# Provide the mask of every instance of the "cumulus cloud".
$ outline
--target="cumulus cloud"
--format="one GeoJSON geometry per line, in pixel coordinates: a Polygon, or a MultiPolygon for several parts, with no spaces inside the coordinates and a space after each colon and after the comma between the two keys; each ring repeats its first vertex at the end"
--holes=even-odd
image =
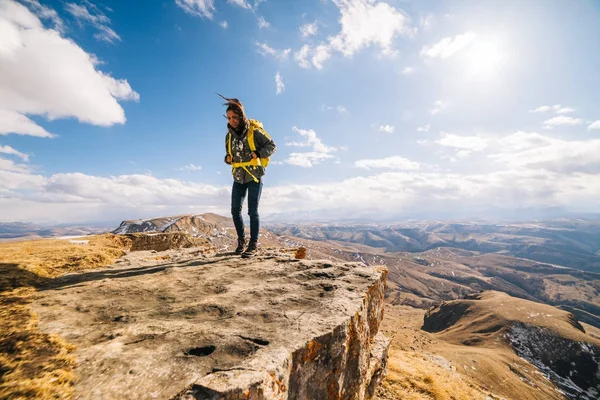
{"type": "Polygon", "coordinates": [[[419,127],[417,129],[418,132],[427,132],[429,131],[431,126],[429,125],[431,124],[426,124],[425,126],[419,127]]]}
{"type": "Polygon", "coordinates": [[[468,33],[461,34],[454,37],[447,37],[432,46],[424,46],[420,53],[422,57],[436,58],[447,59],[466,47],[475,39],[476,35],[471,32],[466,32],[468,33]]]}
{"type": "Polygon", "coordinates": [[[327,45],[322,43],[316,46],[305,45],[298,51],[294,53],[294,58],[302,68],[310,68],[311,65],[317,69],[322,69],[325,61],[331,57],[331,48],[327,45]]]}
{"type": "Polygon", "coordinates": [[[394,126],[388,125],[381,125],[379,128],[379,129],[381,132],[390,133],[390,134],[394,132],[395,128],[394,126]]]}
{"type": "Polygon", "coordinates": [[[323,69],[323,63],[331,57],[335,50],[346,57],[351,57],[359,51],[372,46],[378,47],[384,56],[393,56],[397,53],[394,47],[394,40],[400,35],[409,36],[412,32],[409,26],[409,19],[407,15],[386,3],[373,0],[334,0],[334,4],[339,8],[341,16],[339,21],[341,26],[341,31],[334,36],[330,36],[326,42],[322,42],[317,46],[305,45],[294,54],[295,59],[301,67],[306,68],[314,67],[318,69],[323,69]]]}
{"type": "Polygon", "coordinates": [[[401,35],[409,35],[411,32],[409,28],[409,17],[403,12],[398,10],[386,3],[369,0],[333,0],[342,13],[340,18],[341,30],[336,36],[330,38],[330,44],[332,48],[340,52],[346,57],[350,57],[358,51],[371,45],[379,47],[384,55],[391,55],[395,54],[393,43],[396,36],[401,35]]]}
{"type": "Polygon", "coordinates": [[[176,4],[189,14],[196,16],[204,18],[212,19],[214,11],[215,11],[214,0],[175,0],[176,4]]]}
{"type": "Polygon", "coordinates": [[[410,75],[415,72],[415,68],[410,66],[406,66],[408,67],[403,68],[400,74],[405,75],[410,75]]]}
{"type": "Polygon", "coordinates": [[[110,20],[100,9],[91,3],[87,3],[90,8],[83,4],[79,5],[74,3],[66,3],[65,8],[81,25],[88,24],[92,25],[99,32],[93,36],[97,39],[105,41],[114,44],[115,41],[121,41],[120,36],[109,26],[110,20]]]}
{"type": "Polygon", "coordinates": [[[316,35],[318,31],[317,22],[317,21],[312,22],[314,23],[302,25],[299,29],[303,38],[307,38],[307,37],[316,35]]]}
{"type": "MultiPolygon", "coordinates": [[[[391,157],[380,160],[359,160],[354,165],[367,171],[391,169],[387,172],[310,184],[289,184],[265,187],[261,201],[261,211],[266,216],[284,211],[304,216],[307,210],[322,217],[345,218],[349,215],[369,215],[384,218],[416,210],[424,216],[444,210],[465,210],[472,215],[490,217],[489,207],[508,210],[530,207],[564,206],[577,211],[596,211],[600,189],[600,140],[570,141],[556,139],[536,133],[516,132],[485,148],[491,152],[489,156],[495,170],[466,168],[467,173],[429,172],[426,166],[398,157],[391,157]]],[[[43,222],[77,222],[94,220],[127,219],[200,212],[212,212],[229,215],[230,187],[198,184],[175,179],[161,179],[148,175],[92,176],[79,173],[57,174],[45,177],[35,173],[27,166],[0,157],[0,210],[16,219],[43,222]]],[[[293,165],[308,167],[333,157],[331,147],[318,143],[316,134],[306,132],[300,145],[311,150],[306,153],[294,153],[289,157],[293,165]]]]}
{"type": "Polygon", "coordinates": [[[360,168],[369,169],[389,169],[410,170],[414,170],[419,169],[419,163],[411,161],[405,158],[398,156],[387,157],[389,158],[377,159],[367,159],[359,160],[355,162],[355,166],[360,168]]]}
{"type": "Polygon", "coordinates": [[[1,134],[12,133],[42,137],[53,136],[27,116],[37,115],[52,119],[67,118],[72,117],[84,122],[102,126],[110,126],[117,123],[123,124],[126,120],[124,111],[116,100],[139,100],[139,94],[134,91],[126,80],[116,79],[96,69],[99,63],[96,57],[87,53],[71,40],[62,37],[58,31],[45,28],[37,16],[21,4],[10,1],[0,2],[0,25],[4,27],[5,34],[0,35],[0,130],[1,134]]]}
{"type": "Polygon", "coordinates": [[[276,94],[284,93],[282,92],[285,90],[285,86],[282,77],[278,71],[275,76],[276,88],[276,94]]]}
{"type": "Polygon", "coordinates": [[[588,126],[588,130],[599,129],[600,129],[600,120],[596,120],[598,121],[595,121],[588,126]]]}
{"type": "Polygon", "coordinates": [[[228,23],[227,21],[223,21],[219,24],[223,29],[227,29],[228,27],[228,23]]]}
{"type": "Polygon", "coordinates": [[[564,116],[560,116],[554,117],[544,121],[543,126],[544,129],[552,129],[557,126],[563,126],[565,125],[570,126],[574,126],[579,125],[583,123],[583,119],[564,116]]]}
{"type": "Polygon", "coordinates": [[[293,131],[301,135],[304,140],[303,141],[291,142],[286,143],[286,146],[301,147],[312,147],[312,152],[292,153],[285,162],[289,164],[309,168],[323,161],[324,160],[334,158],[330,153],[336,152],[338,149],[335,147],[325,145],[317,135],[315,131],[311,129],[308,130],[300,129],[294,126],[293,131]]]}
{"type": "Polygon", "coordinates": [[[277,50],[267,45],[269,44],[256,42],[256,46],[258,47],[259,51],[259,53],[265,56],[269,55],[274,57],[278,59],[287,59],[292,49],[277,50]]]}

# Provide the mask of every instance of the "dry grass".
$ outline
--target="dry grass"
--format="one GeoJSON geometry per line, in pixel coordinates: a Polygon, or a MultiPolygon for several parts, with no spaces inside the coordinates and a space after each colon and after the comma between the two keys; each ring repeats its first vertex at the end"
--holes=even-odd
{"type": "Polygon", "coordinates": [[[490,398],[488,394],[484,393],[462,375],[447,366],[437,364],[434,360],[421,353],[404,351],[394,348],[390,348],[387,376],[380,388],[376,400],[404,399],[409,400],[455,400],[462,399],[469,400],[490,398]]]}
{"type": "Polygon", "coordinates": [[[73,347],[57,336],[42,333],[37,330],[37,317],[31,310],[29,305],[34,289],[28,288],[22,288],[9,292],[0,293],[0,325],[3,329],[0,333],[0,399],[66,399],[72,397],[73,389],[74,375],[72,371],[75,365],[75,360],[72,355],[73,347]]]}
{"type": "Polygon", "coordinates": [[[85,237],[87,244],[74,244],[67,240],[47,239],[31,241],[0,243],[0,292],[24,286],[37,286],[49,278],[57,277],[66,273],[107,266],[111,264],[118,258],[125,254],[125,249],[130,247],[130,238],[108,234],[85,237]]]}
{"type": "Polygon", "coordinates": [[[52,278],[66,273],[107,266],[123,255],[130,245],[127,238],[111,235],[87,236],[88,244],[74,244],[66,240],[49,239],[33,241],[0,243],[0,345],[0,399],[68,399],[73,397],[73,391],[75,359],[72,354],[74,348],[59,337],[39,332],[37,315],[31,310],[30,305],[35,293],[35,287],[42,284],[52,278]]]}

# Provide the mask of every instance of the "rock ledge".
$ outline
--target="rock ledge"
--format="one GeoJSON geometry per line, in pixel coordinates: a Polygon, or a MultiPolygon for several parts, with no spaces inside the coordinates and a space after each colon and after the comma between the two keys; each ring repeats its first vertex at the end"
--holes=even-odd
{"type": "Polygon", "coordinates": [[[72,275],[56,280],[52,287],[41,292],[33,307],[40,317],[40,328],[46,332],[60,335],[76,346],[78,360],[76,398],[85,399],[369,399],[385,373],[389,340],[378,332],[383,313],[386,270],[356,263],[334,264],[324,261],[295,260],[275,250],[249,260],[226,254],[207,256],[189,249],[163,251],[161,258],[149,251],[132,253],[111,268],[72,275]],[[165,264],[165,254],[172,258],[165,264]]]}

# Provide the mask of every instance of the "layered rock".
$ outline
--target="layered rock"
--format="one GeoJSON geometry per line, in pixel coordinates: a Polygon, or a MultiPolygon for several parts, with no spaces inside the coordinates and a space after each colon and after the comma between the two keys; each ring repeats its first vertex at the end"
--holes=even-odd
{"type": "Polygon", "coordinates": [[[120,226],[112,232],[116,234],[137,233],[160,232],[185,232],[191,235],[197,236],[202,235],[209,235],[220,224],[227,223],[229,219],[213,214],[199,214],[197,215],[186,215],[172,216],[148,219],[132,220],[128,220],[121,222],[120,226]]]}
{"type": "Polygon", "coordinates": [[[132,252],[112,268],[64,277],[54,282],[54,286],[42,292],[33,306],[40,317],[40,328],[47,332],[60,335],[76,346],[78,359],[76,397],[82,399],[356,399],[369,399],[374,393],[375,387],[384,376],[389,342],[378,330],[383,316],[383,301],[387,271],[383,268],[368,267],[357,263],[334,264],[322,261],[295,260],[289,255],[272,251],[249,261],[229,254],[210,256],[199,254],[197,249],[167,250],[159,259],[151,252],[132,252]],[[171,256],[169,263],[161,261],[171,256]]]}

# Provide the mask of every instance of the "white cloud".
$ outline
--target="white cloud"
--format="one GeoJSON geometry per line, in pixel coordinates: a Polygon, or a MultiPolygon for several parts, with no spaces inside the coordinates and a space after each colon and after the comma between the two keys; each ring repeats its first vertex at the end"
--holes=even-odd
{"type": "Polygon", "coordinates": [[[176,170],[183,171],[198,171],[202,169],[202,167],[201,166],[197,166],[192,163],[189,164],[178,168],[176,168],[176,170]]]}
{"type": "Polygon", "coordinates": [[[265,28],[269,28],[270,27],[270,23],[269,23],[261,16],[262,17],[258,17],[257,22],[258,23],[258,27],[261,29],[265,28]]]}
{"type": "Polygon", "coordinates": [[[65,7],[68,12],[75,17],[80,24],[89,23],[100,32],[94,35],[97,40],[102,40],[113,44],[116,41],[121,41],[120,37],[113,29],[109,27],[110,19],[96,7],[90,3],[90,10],[84,5],[78,5],[74,3],[66,3],[65,7]]]}
{"type": "Polygon", "coordinates": [[[436,101],[435,102],[433,108],[432,107],[429,111],[432,115],[436,115],[447,107],[447,104],[444,102],[440,100],[436,101]]]}
{"type": "Polygon", "coordinates": [[[228,27],[228,23],[227,21],[223,21],[219,24],[223,29],[227,29],[228,27]]]}
{"type": "Polygon", "coordinates": [[[11,154],[21,158],[23,161],[28,162],[29,158],[30,157],[26,154],[21,152],[9,146],[4,146],[0,145],[0,153],[8,154],[11,155],[11,154]]]}
{"type": "Polygon", "coordinates": [[[282,77],[278,71],[275,76],[276,88],[276,94],[284,93],[282,92],[285,90],[285,86],[282,77]]]}
{"type": "Polygon", "coordinates": [[[300,50],[293,54],[296,61],[298,61],[299,65],[303,68],[310,68],[311,64],[309,60],[310,55],[312,51],[311,46],[307,45],[304,45],[300,50]]]}
{"type": "Polygon", "coordinates": [[[600,129],[600,120],[598,120],[592,123],[588,126],[588,130],[596,129],[600,129]]]}
{"type": "Polygon", "coordinates": [[[333,0],[339,8],[341,13],[340,22],[342,31],[330,39],[330,46],[349,58],[361,49],[371,46],[378,46],[384,55],[391,55],[395,53],[394,46],[394,39],[401,34],[408,35],[412,31],[408,28],[409,20],[407,15],[386,3],[372,0],[333,0]]]}
{"type": "Polygon", "coordinates": [[[291,165],[293,165],[306,168],[310,168],[317,164],[318,164],[325,160],[335,158],[331,155],[326,153],[314,152],[305,152],[303,153],[291,153],[288,158],[285,162],[291,165]]]}
{"type": "Polygon", "coordinates": [[[204,18],[212,19],[214,11],[215,11],[214,0],[175,0],[176,4],[180,7],[186,12],[192,15],[197,16],[204,18]]]}
{"type": "Polygon", "coordinates": [[[425,126],[419,127],[417,129],[418,132],[427,132],[429,131],[431,126],[429,125],[431,124],[426,124],[425,126]]]}
{"type": "Polygon", "coordinates": [[[394,126],[388,125],[381,125],[379,128],[379,130],[386,133],[390,133],[390,134],[394,132],[394,126]]]}
{"type": "Polygon", "coordinates": [[[245,0],[228,0],[229,3],[242,7],[242,8],[251,10],[252,8],[252,6],[245,0]]]}
{"type": "Polygon", "coordinates": [[[574,126],[579,125],[583,123],[583,119],[564,116],[561,115],[547,120],[542,124],[544,124],[543,129],[552,129],[557,126],[564,126],[562,125],[574,126]]]}
{"type": "MultiPolygon", "coordinates": [[[[438,144],[445,147],[450,147],[471,152],[476,151],[481,151],[485,149],[488,145],[488,140],[479,137],[473,136],[463,136],[442,132],[439,139],[434,142],[438,144]]],[[[467,155],[467,153],[463,153],[463,155],[467,155]]]]}
{"type": "MultiPolygon", "coordinates": [[[[579,173],[600,174],[600,140],[572,141],[557,139],[536,133],[529,133],[520,131],[499,141],[496,152],[487,156],[493,160],[513,168],[522,167],[529,169],[546,171],[566,174],[579,173]]],[[[596,179],[600,178],[598,174],[596,179]]]]}
{"type": "Polygon", "coordinates": [[[299,29],[303,38],[307,38],[307,37],[316,35],[318,31],[317,22],[317,21],[312,22],[314,23],[302,25],[299,29]]]}
{"type": "Polygon", "coordinates": [[[56,11],[45,6],[40,4],[38,0],[21,0],[27,4],[32,11],[39,17],[43,19],[49,19],[53,21],[54,25],[54,29],[60,32],[64,32],[64,24],[62,20],[58,15],[56,11]]]}
{"type": "Polygon", "coordinates": [[[575,112],[575,110],[574,109],[570,107],[554,106],[554,110],[555,110],[557,114],[563,114],[575,112]]]}
{"type": "Polygon", "coordinates": [[[344,106],[340,105],[336,107],[336,109],[340,114],[347,113],[347,109],[344,106]]]}
{"type": "Polygon", "coordinates": [[[125,122],[125,112],[116,100],[138,100],[139,96],[130,86],[126,80],[119,80],[95,69],[99,64],[95,56],[87,53],[71,40],[62,37],[57,30],[45,29],[38,17],[21,4],[6,1],[0,3],[0,24],[8,33],[0,36],[0,132],[5,133],[9,132],[50,138],[51,134],[25,115],[40,115],[52,119],[75,117],[82,122],[105,126],[125,122]]]}
{"type": "Polygon", "coordinates": [[[543,113],[548,111],[552,109],[553,110],[558,114],[562,114],[571,113],[575,111],[573,108],[569,107],[564,107],[559,104],[558,104],[551,107],[547,105],[541,106],[535,109],[528,111],[531,113],[543,113]]]}
{"type": "Polygon", "coordinates": [[[403,69],[400,73],[403,75],[409,75],[415,72],[415,68],[410,66],[408,66],[404,68],[403,69]]]}
{"type": "MultiPolygon", "coordinates": [[[[526,169],[509,169],[489,173],[435,173],[418,170],[401,170],[312,184],[293,184],[265,187],[261,200],[261,213],[266,217],[284,211],[305,217],[308,210],[317,217],[336,218],[371,216],[383,218],[418,212],[422,215],[439,215],[440,210],[450,210],[456,213],[467,212],[471,215],[491,217],[490,208],[506,210],[548,206],[563,206],[580,211],[596,211],[598,206],[597,194],[600,190],[599,174],[577,173],[570,174],[526,169]]],[[[78,173],[58,174],[48,177],[22,172],[9,172],[2,169],[0,160],[0,209],[3,215],[19,221],[74,223],[96,220],[119,220],[191,213],[215,212],[225,216],[229,214],[230,187],[207,185],[173,179],[161,179],[144,175],[128,175],[109,177],[90,176],[78,173]]]]}
{"type": "Polygon", "coordinates": [[[6,135],[11,133],[23,135],[28,135],[40,137],[47,137],[51,138],[56,137],[25,116],[16,111],[10,110],[5,110],[0,108],[0,135],[6,135]]]}
{"type": "Polygon", "coordinates": [[[322,69],[325,61],[331,57],[331,54],[329,46],[323,44],[319,44],[313,51],[312,64],[318,69],[322,69]]]}
{"type": "MultiPolygon", "coordinates": [[[[306,210],[319,217],[336,218],[359,217],[367,215],[383,218],[412,213],[416,210],[422,215],[439,215],[440,210],[463,211],[475,216],[493,217],[492,209],[512,210],[533,207],[565,207],[570,211],[597,212],[600,189],[600,140],[564,141],[535,133],[517,132],[487,147],[492,164],[474,168],[465,168],[466,173],[428,172],[427,165],[416,165],[400,157],[380,160],[358,160],[357,168],[389,168],[395,171],[311,184],[291,184],[266,187],[261,198],[261,212],[266,216],[284,211],[305,216],[306,210]]],[[[73,223],[94,220],[129,219],[202,212],[212,212],[229,215],[230,186],[205,185],[173,179],[159,179],[148,175],[92,176],[79,173],[57,174],[46,177],[33,173],[28,167],[0,157],[0,214],[21,221],[73,223]]],[[[314,151],[304,153],[293,153],[287,162],[308,168],[320,162],[336,159],[330,152],[314,151]]],[[[305,134],[304,147],[314,146],[308,142],[317,135],[305,134]]]]}
{"type": "Polygon", "coordinates": [[[346,57],[352,57],[356,52],[371,46],[379,47],[383,56],[393,56],[397,53],[394,47],[394,41],[397,36],[402,35],[408,36],[413,32],[409,27],[409,17],[403,12],[398,10],[386,3],[373,0],[334,0],[334,4],[340,9],[341,16],[339,21],[342,28],[337,35],[329,37],[327,42],[322,42],[316,47],[305,45],[294,54],[296,60],[302,68],[310,68],[311,65],[318,69],[323,68],[323,63],[331,57],[333,51],[337,51],[346,57]]]}
{"type": "Polygon", "coordinates": [[[544,105],[532,110],[529,110],[530,113],[541,113],[549,111],[552,108],[549,106],[544,105]]]}
{"type": "Polygon", "coordinates": [[[300,166],[309,168],[319,163],[324,160],[334,158],[330,153],[338,151],[339,150],[335,147],[325,145],[319,137],[318,139],[316,132],[311,129],[308,130],[300,129],[294,126],[293,131],[301,135],[306,140],[299,142],[290,142],[286,143],[286,146],[300,147],[312,147],[312,152],[296,153],[291,153],[285,162],[292,165],[300,166]]]}
{"type": "Polygon", "coordinates": [[[308,130],[300,129],[295,126],[291,129],[306,139],[306,142],[294,142],[286,143],[287,146],[291,146],[302,147],[312,146],[313,151],[321,153],[328,153],[337,151],[337,148],[330,146],[326,146],[322,141],[317,135],[315,131],[311,129],[308,130]]]}
{"type": "Polygon", "coordinates": [[[355,166],[360,168],[369,169],[381,168],[390,169],[411,170],[415,170],[420,168],[419,163],[411,161],[405,158],[398,156],[393,156],[388,158],[378,159],[367,159],[359,160],[355,162],[355,166]]]}
{"type": "Polygon", "coordinates": [[[331,51],[330,47],[322,43],[317,46],[313,48],[309,45],[304,45],[299,51],[294,54],[294,57],[299,64],[303,68],[310,68],[311,65],[318,69],[322,69],[325,61],[331,57],[331,51]]]}
{"type": "Polygon", "coordinates": [[[256,42],[256,44],[259,49],[259,53],[265,56],[269,55],[274,57],[278,59],[284,59],[288,58],[291,51],[291,49],[279,50],[274,49],[265,43],[262,43],[256,42]]]}
{"type": "Polygon", "coordinates": [[[424,46],[422,49],[420,54],[424,57],[445,59],[450,57],[466,47],[475,39],[476,35],[471,32],[466,32],[468,33],[461,34],[454,37],[447,37],[432,46],[424,46]]]}

